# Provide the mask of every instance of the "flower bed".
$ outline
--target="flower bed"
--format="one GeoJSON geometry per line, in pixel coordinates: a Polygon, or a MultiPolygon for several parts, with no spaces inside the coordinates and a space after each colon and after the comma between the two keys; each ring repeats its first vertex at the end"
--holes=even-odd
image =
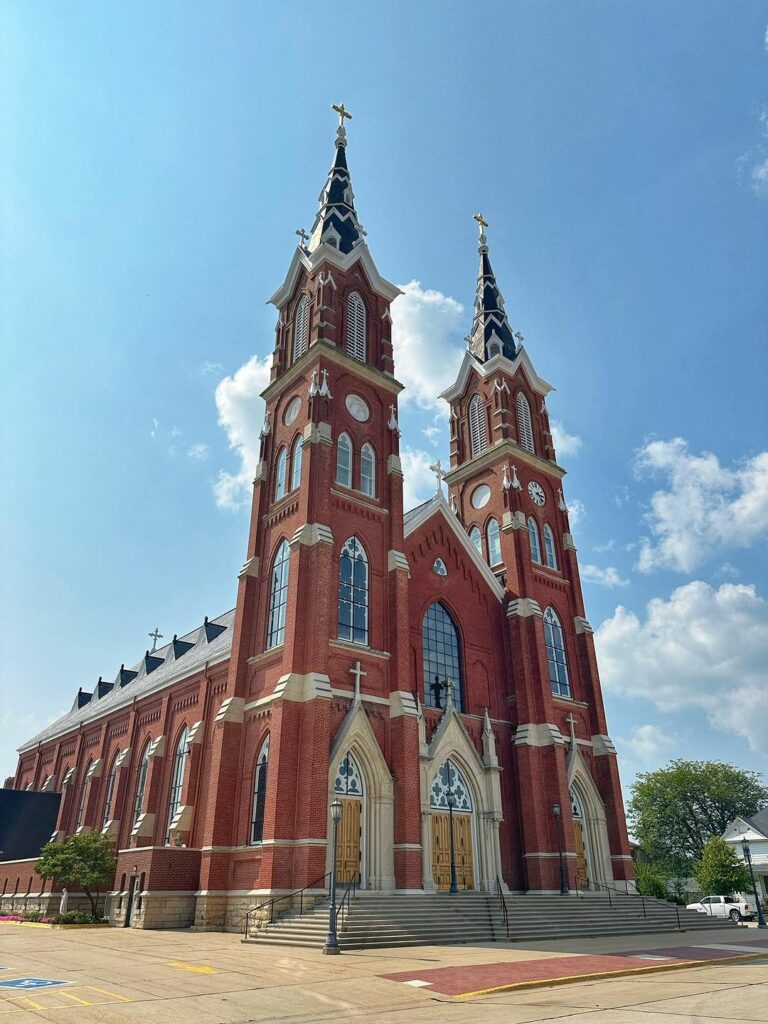
{"type": "Polygon", "coordinates": [[[19,914],[0,914],[0,923],[13,923],[25,925],[33,925],[51,927],[81,927],[108,926],[108,922],[101,919],[94,919],[91,915],[79,910],[75,910],[62,914],[45,915],[41,912],[32,911],[19,914]]]}

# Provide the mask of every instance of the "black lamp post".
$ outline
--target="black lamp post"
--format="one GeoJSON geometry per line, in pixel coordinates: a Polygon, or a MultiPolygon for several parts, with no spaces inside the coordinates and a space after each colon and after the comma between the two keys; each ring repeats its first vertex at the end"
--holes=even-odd
{"type": "Polygon", "coordinates": [[[569,889],[566,878],[563,851],[561,808],[559,803],[554,803],[552,809],[556,821],[558,844],[559,861],[560,883],[560,895],[569,895],[569,889]]]}
{"type": "Polygon", "coordinates": [[[337,955],[341,952],[338,943],[336,928],[336,870],[338,825],[342,815],[342,803],[335,798],[330,806],[333,829],[332,860],[329,915],[329,927],[325,945],[322,953],[329,955],[337,955]]]}
{"type": "Polygon", "coordinates": [[[454,837],[453,818],[453,811],[455,799],[452,789],[450,787],[450,762],[448,762],[448,771],[449,787],[446,799],[448,804],[449,812],[450,844],[450,884],[449,893],[454,894],[458,893],[457,876],[456,870],[454,837]]]}
{"type": "Polygon", "coordinates": [[[765,929],[768,927],[762,910],[760,898],[758,892],[752,864],[751,852],[748,841],[744,838],[742,844],[742,849],[745,860],[748,865],[750,873],[754,897],[755,897],[758,922],[758,928],[765,929]]]}

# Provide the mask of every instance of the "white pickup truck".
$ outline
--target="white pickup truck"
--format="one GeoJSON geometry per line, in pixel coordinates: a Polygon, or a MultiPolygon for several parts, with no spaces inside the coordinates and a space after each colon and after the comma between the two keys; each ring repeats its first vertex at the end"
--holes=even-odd
{"type": "Polygon", "coordinates": [[[736,923],[745,920],[751,920],[756,913],[754,897],[743,894],[736,894],[736,897],[717,895],[703,897],[701,901],[687,905],[686,909],[693,910],[714,917],[729,918],[736,923]]]}

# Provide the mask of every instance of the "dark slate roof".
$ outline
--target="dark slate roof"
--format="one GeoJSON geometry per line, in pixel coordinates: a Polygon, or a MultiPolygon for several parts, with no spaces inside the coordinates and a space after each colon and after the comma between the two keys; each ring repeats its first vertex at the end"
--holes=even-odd
{"type": "Polygon", "coordinates": [[[491,265],[486,234],[481,230],[479,248],[480,262],[476,292],[473,321],[470,339],[470,350],[482,363],[498,354],[502,354],[513,361],[518,353],[514,335],[504,308],[504,302],[491,265]]]}
{"type": "Polygon", "coordinates": [[[757,830],[768,836],[768,805],[757,812],[756,814],[749,818],[744,819],[757,830]]]}
{"type": "Polygon", "coordinates": [[[346,131],[341,125],[337,130],[335,158],[330,170],[327,181],[320,194],[318,211],[311,232],[307,250],[312,253],[322,242],[331,244],[344,254],[349,254],[362,239],[365,233],[359,222],[354,205],[354,197],[346,157],[346,131]]]}
{"type": "Polygon", "coordinates": [[[232,640],[232,628],[235,614],[234,609],[214,619],[206,618],[203,624],[182,637],[175,636],[171,643],[151,653],[147,652],[130,670],[121,665],[113,685],[100,679],[93,694],[79,690],[71,710],[21,746],[19,750],[25,750],[132,703],[136,699],[195,673],[207,663],[224,660],[229,656],[232,640]]]}

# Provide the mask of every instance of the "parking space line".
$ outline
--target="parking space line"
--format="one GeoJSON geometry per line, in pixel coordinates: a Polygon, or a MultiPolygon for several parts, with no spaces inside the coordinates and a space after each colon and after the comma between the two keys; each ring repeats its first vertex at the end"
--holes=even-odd
{"type": "Polygon", "coordinates": [[[95,986],[85,986],[92,990],[108,996],[115,999],[126,1002],[131,1002],[134,1000],[132,999],[107,990],[104,990],[95,986]]]}
{"type": "Polygon", "coordinates": [[[34,1009],[45,1010],[46,1008],[45,1006],[36,1002],[27,996],[21,996],[16,998],[18,998],[23,1000],[31,1005],[34,1009]]]}
{"type": "Polygon", "coordinates": [[[93,1005],[87,1000],[85,1000],[69,992],[62,991],[57,994],[63,997],[71,1000],[83,1005],[93,1005]]]}

